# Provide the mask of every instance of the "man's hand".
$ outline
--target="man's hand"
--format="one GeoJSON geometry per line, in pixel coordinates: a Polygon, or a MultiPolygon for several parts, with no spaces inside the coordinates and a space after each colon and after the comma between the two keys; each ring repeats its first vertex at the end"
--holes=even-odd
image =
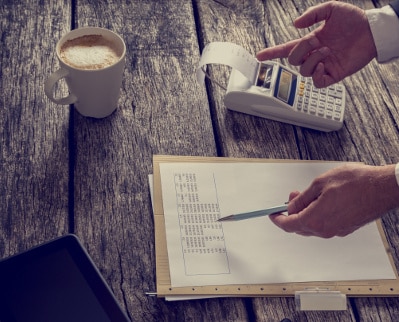
{"type": "Polygon", "coordinates": [[[375,44],[365,12],[361,9],[353,5],[334,1],[333,1],[311,7],[301,16],[295,20],[294,25],[298,28],[307,28],[318,22],[323,22],[319,27],[302,38],[298,39],[260,51],[257,55],[258,60],[262,61],[277,58],[283,58],[287,57],[290,64],[300,66],[300,73],[304,76],[311,76],[316,87],[326,87],[343,79],[359,70],[369,63],[377,54],[375,44]]]}
{"type": "Polygon", "coordinates": [[[336,236],[346,236],[366,224],[378,218],[386,212],[399,206],[399,189],[395,176],[395,165],[384,166],[349,165],[333,169],[316,178],[309,187],[301,193],[297,192],[291,192],[287,216],[280,214],[270,216],[271,221],[287,232],[293,232],[301,235],[328,238],[336,236]]]}

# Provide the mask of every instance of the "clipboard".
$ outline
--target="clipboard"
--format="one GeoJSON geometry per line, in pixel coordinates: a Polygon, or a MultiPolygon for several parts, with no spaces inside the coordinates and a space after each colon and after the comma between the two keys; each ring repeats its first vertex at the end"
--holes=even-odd
{"type": "Polygon", "coordinates": [[[161,297],[184,296],[198,296],[211,297],[215,296],[228,297],[288,297],[295,296],[296,293],[308,290],[339,292],[349,297],[394,297],[399,295],[399,283],[398,276],[388,242],[380,220],[376,221],[380,235],[384,245],[391,264],[395,273],[395,279],[389,280],[378,280],[311,282],[266,284],[224,285],[201,286],[185,287],[172,287],[171,283],[168,258],[166,236],[160,173],[160,163],[172,163],[184,162],[200,163],[253,162],[310,162],[305,160],[287,160],[265,159],[241,158],[211,157],[175,156],[154,155],[153,160],[153,193],[155,237],[156,267],[156,279],[157,289],[156,296],[161,297]]]}

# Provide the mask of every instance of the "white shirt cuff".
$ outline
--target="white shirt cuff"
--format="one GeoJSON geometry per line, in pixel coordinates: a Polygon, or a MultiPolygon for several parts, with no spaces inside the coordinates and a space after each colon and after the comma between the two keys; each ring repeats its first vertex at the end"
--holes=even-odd
{"type": "Polygon", "coordinates": [[[397,163],[395,167],[395,172],[396,180],[399,187],[399,163],[397,163]]]}
{"type": "Polygon", "coordinates": [[[377,51],[377,61],[380,63],[385,62],[395,57],[399,57],[399,20],[397,16],[391,7],[388,5],[380,9],[376,9],[366,10],[366,15],[368,19],[375,44],[377,51]]]}

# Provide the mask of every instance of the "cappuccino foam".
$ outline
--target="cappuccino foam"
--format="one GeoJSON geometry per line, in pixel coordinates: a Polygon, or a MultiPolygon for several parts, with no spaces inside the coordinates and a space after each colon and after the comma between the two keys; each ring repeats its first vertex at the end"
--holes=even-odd
{"type": "Polygon", "coordinates": [[[120,59],[121,55],[118,51],[114,43],[108,40],[104,37],[100,35],[85,35],[65,42],[61,47],[60,54],[60,58],[67,64],[76,68],[90,70],[101,69],[112,65],[120,59]]]}

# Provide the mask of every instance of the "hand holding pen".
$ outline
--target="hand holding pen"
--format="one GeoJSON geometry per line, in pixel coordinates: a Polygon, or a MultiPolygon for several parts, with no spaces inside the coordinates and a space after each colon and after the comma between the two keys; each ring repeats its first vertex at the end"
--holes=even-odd
{"type": "Polygon", "coordinates": [[[221,222],[222,221],[235,221],[249,219],[257,217],[266,216],[279,213],[286,212],[288,208],[288,203],[287,201],[284,205],[276,206],[260,210],[255,211],[236,214],[231,215],[218,219],[217,221],[221,222]]]}

